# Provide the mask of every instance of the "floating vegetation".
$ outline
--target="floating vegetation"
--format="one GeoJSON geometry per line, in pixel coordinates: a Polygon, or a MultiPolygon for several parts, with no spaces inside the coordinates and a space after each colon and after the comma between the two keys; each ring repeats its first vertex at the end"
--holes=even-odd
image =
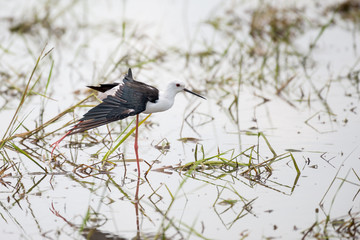
{"type": "MultiPolygon", "coordinates": [[[[301,173],[301,172],[295,159],[291,153],[284,153],[279,155],[276,153],[263,133],[259,133],[258,136],[259,140],[257,141],[263,140],[267,149],[263,149],[263,147],[259,145],[253,146],[236,155],[232,149],[225,152],[220,152],[218,149],[219,154],[208,157],[205,156],[204,146],[197,144],[194,153],[194,162],[187,163],[176,168],[176,169],[185,173],[185,175],[195,178],[197,174],[200,174],[207,179],[219,180],[222,179],[228,179],[231,175],[231,178],[239,180],[240,176],[250,181],[253,187],[256,183],[272,188],[265,183],[270,180],[273,173],[273,169],[272,165],[280,161],[291,162],[295,171],[294,172],[294,180],[293,185],[287,188],[292,190],[285,194],[291,194],[294,190],[301,173]],[[259,152],[269,152],[273,155],[266,158],[259,152]]],[[[286,186],[282,183],[278,183],[277,186],[286,186]]],[[[283,192],[278,189],[277,191],[283,192]]]]}
{"type": "MultiPolygon", "coordinates": [[[[348,239],[357,239],[360,234],[360,212],[352,213],[350,210],[347,216],[340,217],[331,219],[330,217],[326,218],[325,220],[317,221],[307,229],[303,231],[303,239],[311,238],[318,239],[327,239],[331,238],[348,239]]],[[[320,209],[316,209],[316,213],[318,213],[320,209]]]]}

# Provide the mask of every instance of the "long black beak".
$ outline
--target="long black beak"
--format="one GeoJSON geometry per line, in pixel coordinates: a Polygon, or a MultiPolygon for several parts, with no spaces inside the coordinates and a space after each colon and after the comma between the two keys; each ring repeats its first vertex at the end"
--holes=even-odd
{"type": "Polygon", "coordinates": [[[206,100],[206,98],[200,95],[185,88],[183,90],[196,96],[202,98],[206,100]]]}

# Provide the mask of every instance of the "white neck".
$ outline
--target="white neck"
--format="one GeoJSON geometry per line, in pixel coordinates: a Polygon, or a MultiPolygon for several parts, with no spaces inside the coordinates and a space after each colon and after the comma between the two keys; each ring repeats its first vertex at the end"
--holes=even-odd
{"type": "Polygon", "coordinates": [[[162,91],[160,92],[159,93],[159,98],[155,103],[149,102],[148,102],[146,106],[146,110],[142,113],[148,114],[156,112],[160,112],[165,111],[169,109],[173,106],[175,97],[176,96],[176,92],[170,91],[162,91]]]}

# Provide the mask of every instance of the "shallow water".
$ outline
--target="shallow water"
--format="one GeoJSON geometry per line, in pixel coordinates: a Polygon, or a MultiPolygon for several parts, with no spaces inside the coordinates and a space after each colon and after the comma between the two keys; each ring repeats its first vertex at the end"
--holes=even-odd
{"type": "Polygon", "coordinates": [[[15,126],[24,123],[14,133],[22,133],[36,128],[89,95],[84,86],[118,80],[132,66],[134,78],[160,88],[171,80],[180,79],[207,97],[206,101],[187,94],[179,94],[171,110],[153,115],[140,128],[139,155],[153,166],[145,179],[148,164],[141,162],[141,179],[138,183],[132,136],[128,138],[103,167],[101,160],[115,139],[133,119],[131,118],[90,131],[88,135],[79,134],[66,138],[56,151],[57,157],[51,161],[51,144],[67,131],[65,124],[74,119],[79,119],[97,101],[93,98],[36,134],[24,140],[20,138],[11,139],[0,149],[3,162],[0,193],[1,237],[5,239],[116,239],[140,237],[144,239],[162,238],[175,239],[257,239],[266,238],[289,239],[332,237],[337,238],[358,238],[359,212],[360,126],[359,107],[359,18],[350,20],[328,10],[335,2],[315,5],[306,1],[276,6],[284,11],[275,11],[267,5],[248,1],[170,1],[133,1],[90,3],[86,1],[63,1],[59,3],[31,1],[0,2],[1,29],[4,34],[1,45],[1,121],[0,136],[4,135],[21,98],[21,94],[43,47],[45,53],[30,85],[32,92],[20,110],[15,126]],[[291,18],[300,17],[299,30],[286,25],[293,35],[288,43],[271,41],[269,25],[264,24],[261,32],[250,35],[252,15],[261,9],[264,16],[277,14],[283,25],[291,18]],[[207,158],[226,161],[236,156],[237,168],[199,165],[196,171],[181,171],[178,166],[207,158]],[[342,227],[354,219],[353,237],[342,227]],[[240,165],[252,162],[252,171],[240,165]],[[157,147],[167,143],[171,146],[168,150],[157,147]],[[20,33],[15,26],[26,27],[20,33]],[[37,164],[49,171],[47,175],[37,164]],[[301,171],[298,175],[294,160],[301,171]],[[52,74],[47,88],[47,82],[52,68],[52,74]],[[20,150],[30,153],[30,157],[23,154],[20,150]],[[333,24],[326,26],[333,16],[333,24]],[[112,137],[106,136],[110,128],[112,137]]]}

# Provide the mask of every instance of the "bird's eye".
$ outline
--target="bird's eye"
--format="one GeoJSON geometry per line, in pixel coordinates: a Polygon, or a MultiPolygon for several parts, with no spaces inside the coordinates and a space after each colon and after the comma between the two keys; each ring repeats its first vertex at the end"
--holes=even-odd
{"type": "Polygon", "coordinates": [[[180,84],[178,83],[177,82],[176,87],[180,87],[180,84]]]}

